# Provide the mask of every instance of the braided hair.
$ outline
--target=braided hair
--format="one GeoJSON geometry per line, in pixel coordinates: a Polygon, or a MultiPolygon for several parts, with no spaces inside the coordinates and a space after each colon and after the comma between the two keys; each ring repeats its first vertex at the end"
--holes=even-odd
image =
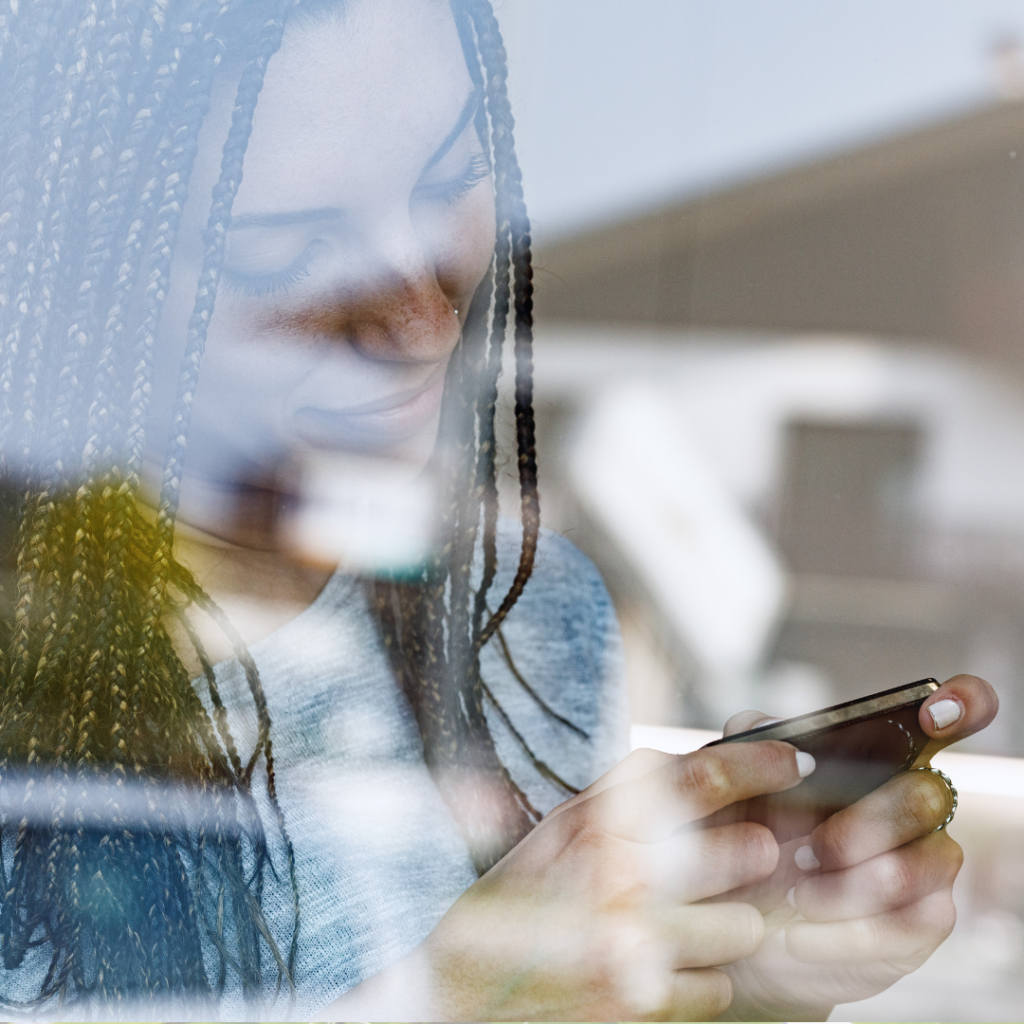
{"type": "MultiPolygon", "coordinates": [[[[174,534],[192,405],[224,259],[226,237],[263,77],[298,0],[3,0],[0,15],[0,461],[0,960],[11,971],[46,952],[45,976],[30,1003],[216,997],[233,975],[249,1000],[261,998],[269,965],[277,988],[292,986],[299,940],[300,896],[292,847],[276,792],[271,721],[257,667],[231,623],[174,556],[174,534]],[[236,99],[205,231],[202,267],[187,333],[157,509],[153,515],[139,498],[158,331],[199,136],[218,71],[242,55],[236,99]],[[207,615],[229,640],[245,674],[259,723],[253,750],[240,750],[194,620],[207,615]],[[293,909],[291,935],[279,945],[262,913],[269,843],[252,791],[260,768],[285,856],[293,909]],[[180,624],[204,672],[192,681],[170,636],[180,624]]],[[[480,675],[480,649],[496,636],[522,685],[551,713],[515,669],[500,629],[531,575],[540,529],[532,390],[532,293],[529,226],[514,149],[502,38],[488,0],[451,0],[471,75],[486,96],[476,125],[492,156],[497,212],[494,260],[475,296],[447,374],[440,443],[446,472],[441,541],[416,578],[367,580],[369,599],[395,672],[414,709],[428,765],[462,826],[481,873],[532,827],[539,815],[499,760],[484,708],[489,704],[527,747],[480,675]],[[514,319],[516,445],[524,524],[519,562],[508,593],[489,601],[497,571],[496,402],[510,312],[514,319]]],[[[535,757],[539,772],[573,791],[535,757]]]]}
{"type": "Polygon", "coordinates": [[[371,598],[394,669],[414,709],[424,744],[426,762],[465,834],[478,871],[482,874],[533,827],[541,816],[500,761],[484,708],[489,704],[541,774],[569,793],[577,791],[534,754],[481,676],[480,651],[495,635],[515,677],[546,713],[580,735],[582,730],[553,711],[518,672],[500,628],[531,576],[539,537],[540,523],[532,386],[532,318],[533,294],[530,227],[513,140],[514,122],[507,92],[506,55],[498,24],[488,0],[466,0],[452,4],[471,75],[484,92],[485,106],[478,128],[492,155],[496,198],[496,238],[491,270],[474,295],[459,344],[448,367],[439,443],[447,448],[442,544],[415,581],[370,581],[371,598]],[[490,612],[488,597],[496,578],[498,508],[495,413],[510,312],[514,316],[515,429],[522,523],[521,553],[511,585],[490,612]],[[481,580],[473,586],[476,554],[482,555],[481,580]]]}

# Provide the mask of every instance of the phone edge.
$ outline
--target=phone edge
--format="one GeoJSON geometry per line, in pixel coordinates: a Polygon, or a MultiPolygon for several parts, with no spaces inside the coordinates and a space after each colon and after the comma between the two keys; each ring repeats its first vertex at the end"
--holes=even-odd
{"type": "Polygon", "coordinates": [[[933,677],[839,704],[800,716],[758,727],[710,742],[707,747],[729,742],[747,742],[759,740],[774,740],[786,742],[794,738],[818,733],[847,724],[861,718],[866,719],[895,711],[922,702],[941,685],[933,677]]]}

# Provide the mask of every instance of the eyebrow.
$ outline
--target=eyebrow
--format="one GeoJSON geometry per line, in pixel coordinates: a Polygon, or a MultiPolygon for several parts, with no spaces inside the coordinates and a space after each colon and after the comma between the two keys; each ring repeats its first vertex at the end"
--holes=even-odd
{"type": "MultiPolygon", "coordinates": [[[[340,208],[328,207],[302,210],[252,214],[233,217],[230,224],[231,231],[259,228],[274,228],[316,222],[341,219],[345,212],[340,208]]],[[[482,91],[477,87],[469,95],[454,126],[426,163],[421,173],[425,173],[443,159],[458,139],[477,112],[482,98],[482,91]]]]}

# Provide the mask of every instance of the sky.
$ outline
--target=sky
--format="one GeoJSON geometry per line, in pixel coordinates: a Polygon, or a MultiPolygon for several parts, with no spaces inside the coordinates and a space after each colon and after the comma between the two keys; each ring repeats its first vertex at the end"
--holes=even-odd
{"type": "Polygon", "coordinates": [[[657,205],[668,198],[695,194],[924,124],[998,99],[993,43],[1006,37],[1024,41],[1024,0],[494,0],[509,52],[510,82],[524,182],[537,240],[541,242],[657,205]]]}

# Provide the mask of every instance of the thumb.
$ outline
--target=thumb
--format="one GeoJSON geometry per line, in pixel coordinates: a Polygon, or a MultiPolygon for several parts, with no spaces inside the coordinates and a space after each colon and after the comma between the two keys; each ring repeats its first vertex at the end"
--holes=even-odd
{"type": "Polygon", "coordinates": [[[729,736],[762,726],[782,721],[782,719],[772,717],[762,712],[754,710],[747,710],[735,714],[726,722],[723,732],[723,736],[729,736]]]}
{"type": "Polygon", "coordinates": [[[999,700],[995,691],[985,680],[969,675],[958,675],[943,683],[923,704],[919,713],[919,722],[923,731],[932,739],[926,750],[929,756],[952,743],[965,738],[985,728],[998,712],[999,700]]]}

